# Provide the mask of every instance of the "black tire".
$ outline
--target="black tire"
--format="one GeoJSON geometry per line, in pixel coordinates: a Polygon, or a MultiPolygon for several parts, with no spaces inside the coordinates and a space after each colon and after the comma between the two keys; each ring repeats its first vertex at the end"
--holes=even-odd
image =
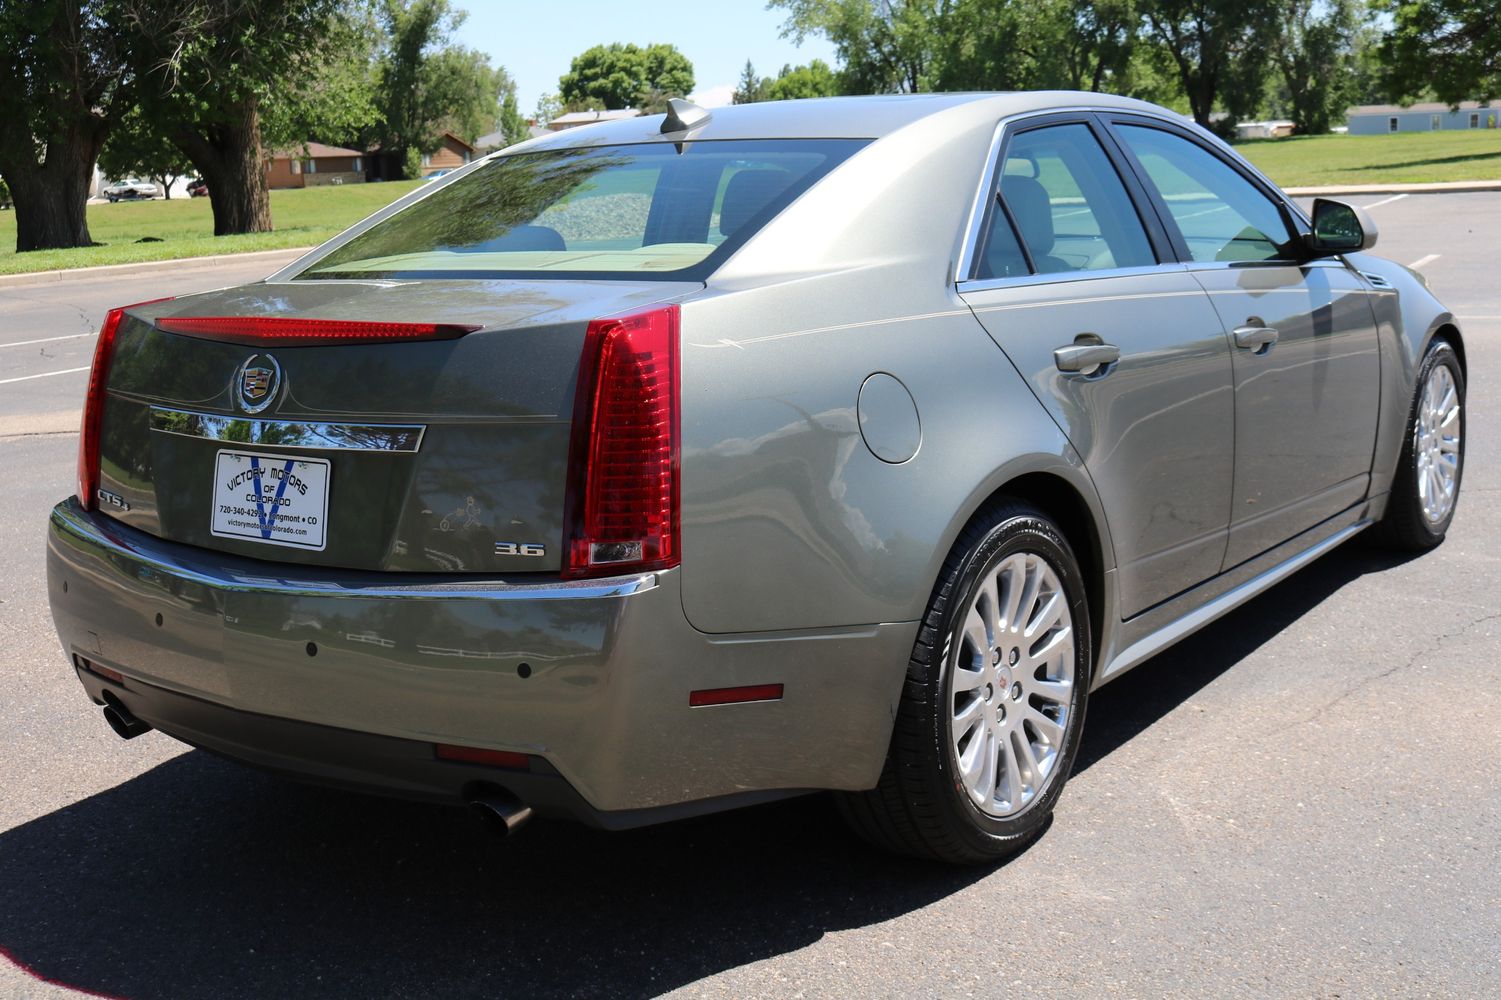
{"type": "Polygon", "coordinates": [[[1085,585],[1067,540],[1046,515],[1016,500],[998,500],[985,507],[962,532],[942,568],[911,655],[887,759],[874,790],[835,795],[843,817],[860,836],[881,849],[960,865],[990,862],[1021,850],[1045,828],[1078,753],[1093,659],[1085,585]],[[1036,798],[1015,816],[1001,819],[979,811],[962,787],[948,721],[953,702],[950,653],[977,589],[991,569],[1020,551],[1046,558],[1058,576],[1074,629],[1074,652],[1072,696],[1055,764],[1036,798]]]}
{"type": "Polygon", "coordinates": [[[1404,442],[1395,473],[1386,511],[1374,534],[1378,542],[1390,548],[1420,553],[1434,548],[1444,540],[1456,510],[1464,470],[1465,428],[1465,382],[1463,369],[1454,348],[1445,340],[1436,337],[1430,344],[1419,369],[1404,435],[1404,442]],[[1432,521],[1425,515],[1419,492],[1419,467],[1417,445],[1419,430],[1419,409],[1425,386],[1436,367],[1446,367],[1453,379],[1459,405],[1459,462],[1455,475],[1454,500],[1442,520],[1432,521]]]}

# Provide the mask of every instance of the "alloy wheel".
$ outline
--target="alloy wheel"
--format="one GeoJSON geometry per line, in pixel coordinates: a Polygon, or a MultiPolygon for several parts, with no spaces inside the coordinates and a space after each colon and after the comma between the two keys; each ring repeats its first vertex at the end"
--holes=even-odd
{"type": "Polygon", "coordinates": [[[1418,498],[1425,518],[1432,524],[1440,524],[1450,514],[1455,502],[1461,462],[1461,405],[1454,376],[1446,365],[1440,364],[1433,367],[1424,385],[1414,429],[1414,453],[1416,457],[1418,498]]]}
{"type": "Polygon", "coordinates": [[[1059,770],[1061,750],[1075,702],[1075,635],[1067,597],[1057,570],[1038,553],[1013,553],[988,571],[976,588],[952,645],[949,732],[962,787],[977,810],[994,818],[1013,818],[1037,801],[1059,770]]]}

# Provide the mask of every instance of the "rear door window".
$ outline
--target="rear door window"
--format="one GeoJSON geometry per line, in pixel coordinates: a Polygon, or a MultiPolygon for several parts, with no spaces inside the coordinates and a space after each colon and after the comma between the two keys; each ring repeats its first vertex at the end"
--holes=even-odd
{"type": "Polygon", "coordinates": [[[1044,274],[1148,266],[1158,263],[1145,230],[1120,177],[1088,125],[1071,123],[1033,129],[1019,134],[1008,143],[1000,171],[999,210],[992,213],[992,229],[981,265],[981,277],[1003,277],[1017,272],[1018,238],[1031,271],[1044,274]]]}

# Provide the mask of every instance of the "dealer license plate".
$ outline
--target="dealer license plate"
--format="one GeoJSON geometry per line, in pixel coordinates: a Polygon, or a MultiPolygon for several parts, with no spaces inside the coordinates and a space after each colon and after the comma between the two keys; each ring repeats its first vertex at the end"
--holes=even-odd
{"type": "Polygon", "coordinates": [[[325,547],[330,461],[320,459],[220,450],[216,456],[211,533],[218,537],[236,538],[320,551],[325,547]]]}

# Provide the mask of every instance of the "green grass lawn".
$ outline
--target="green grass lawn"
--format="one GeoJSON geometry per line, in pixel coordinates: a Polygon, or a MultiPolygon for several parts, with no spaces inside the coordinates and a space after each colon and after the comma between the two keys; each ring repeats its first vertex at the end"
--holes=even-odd
{"type": "Polygon", "coordinates": [[[1427,132],[1368,136],[1335,135],[1247,141],[1237,144],[1237,150],[1282,187],[1350,184],[1501,180],[1501,130],[1427,132]]]}
{"type": "Polygon", "coordinates": [[[0,274],[6,274],[309,246],[322,242],[418,186],[417,181],[335,186],[271,192],[271,207],[275,232],[223,237],[212,237],[212,214],[208,198],[158,200],[88,206],[89,229],[93,240],[103,246],[15,254],[15,211],[0,211],[0,274]],[[152,236],[161,242],[136,242],[152,236]]]}

